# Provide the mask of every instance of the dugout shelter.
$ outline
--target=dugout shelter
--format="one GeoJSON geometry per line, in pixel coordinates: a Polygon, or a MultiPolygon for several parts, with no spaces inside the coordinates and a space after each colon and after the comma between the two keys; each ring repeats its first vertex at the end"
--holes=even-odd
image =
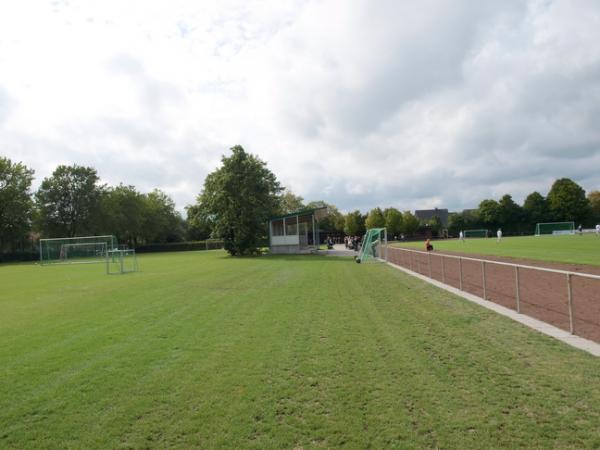
{"type": "Polygon", "coordinates": [[[327,215],[327,207],[320,207],[322,208],[307,209],[276,217],[271,218],[268,223],[269,233],[269,248],[272,254],[279,254],[309,253],[318,251],[319,245],[319,221],[327,215]]]}

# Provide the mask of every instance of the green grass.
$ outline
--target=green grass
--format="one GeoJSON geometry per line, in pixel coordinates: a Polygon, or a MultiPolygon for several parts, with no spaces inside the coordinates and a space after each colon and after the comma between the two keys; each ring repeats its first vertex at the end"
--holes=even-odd
{"type": "Polygon", "coordinates": [[[383,265],[357,265],[349,259],[312,256],[233,259],[218,251],[152,255],[140,257],[141,273],[107,277],[99,265],[60,266],[0,265],[0,448],[254,448],[258,449],[361,448],[600,448],[600,360],[383,265]]]}
{"type": "MultiPolygon", "coordinates": [[[[457,239],[453,239],[433,242],[435,250],[454,252],[469,253],[546,261],[579,264],[584,264],[600,266],[600,238],[594,234],[586,234],[582,235],[544,236],[509,237],[503,238],[499,244],[496,238],[470,238],[462,242],[457,239]]],[[[413,247],[424,250],[424,242],[409,242],[395,245],[413,247]]]]}

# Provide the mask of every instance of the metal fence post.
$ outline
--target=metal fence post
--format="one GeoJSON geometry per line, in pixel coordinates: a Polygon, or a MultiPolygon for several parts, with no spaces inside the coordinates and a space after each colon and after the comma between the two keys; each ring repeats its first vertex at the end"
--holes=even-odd
{"type": "Polygon", "coordinates": [[[486,287],[486,272],[485,267],[486,269],[485,262],[486,261],[482,261],[482,272],[483,290],[483,296],[484,300],[487,300],[486,287]]]}
{"type": "Polygon", "coordinates": [[[442,273],[442,282],[445,283],[445,263],[444,256],[442,255],[440,255],[441,259],[442,273]]]}
{"type": "Polygon", "coordinates": [[[521,312],[520,303],[520,293],[519,272],[519,266],[515,266],[515,272],[516,292],[516,302],[517,312],[519,313],[521,312]]]}
{"type": "Polygon", "coordinates": [[[571,334],[574,334],[574,327],[573,312],[572,291],[571,273],[568,273],[567,276],[568,298],[569,315],[570,331],[571,334]]]}
{"type": "Polygon", "coordinates": [[[431,253],[428,253],[428,264],[429,274],[429,278],[432,278],[432,274],[431,259],[431,253]]]}
{"type": "Polygon", "coordinates": [[[463,290],[463,279],[462,262],[462,258],[459,257],[459,289],[462,290],[463,290]]]}

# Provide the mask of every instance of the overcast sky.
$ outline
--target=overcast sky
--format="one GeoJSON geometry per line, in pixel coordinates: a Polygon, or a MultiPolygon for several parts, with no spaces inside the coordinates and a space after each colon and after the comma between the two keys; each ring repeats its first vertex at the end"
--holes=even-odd
{"type": "Polygon", "coordinates": [[[132,184],[144,192],[158,187],[174,197],[179,209],[195,201],[205,178],[236,143],[262,158],[283,184],[307,200],[324,199],[345,211],[390,205],[403,209],[446,207],[454,210],[476,206],[480,200],[511,193],[518,202],[535,189],[545,194],[555,177],[570,176],[587,190],[600,189],[600,1],[531,1],[396,1],[149,1],[32,1],[20,0],[0,5],[0,154],[36,169],[36,185],[60,163],[95,166],[104,182],[132,184]]]}

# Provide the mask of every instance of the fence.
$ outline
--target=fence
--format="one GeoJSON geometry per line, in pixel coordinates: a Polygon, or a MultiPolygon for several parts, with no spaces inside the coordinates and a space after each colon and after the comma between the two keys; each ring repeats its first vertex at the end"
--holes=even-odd
{"type": "Polygon", "coordinates": [[[446,284],[530,316],[593,341],[600,342],[600,276],[596,275],[496,261],[413,250],[395,247],[388,247],[388,261],[446,284]]]}

